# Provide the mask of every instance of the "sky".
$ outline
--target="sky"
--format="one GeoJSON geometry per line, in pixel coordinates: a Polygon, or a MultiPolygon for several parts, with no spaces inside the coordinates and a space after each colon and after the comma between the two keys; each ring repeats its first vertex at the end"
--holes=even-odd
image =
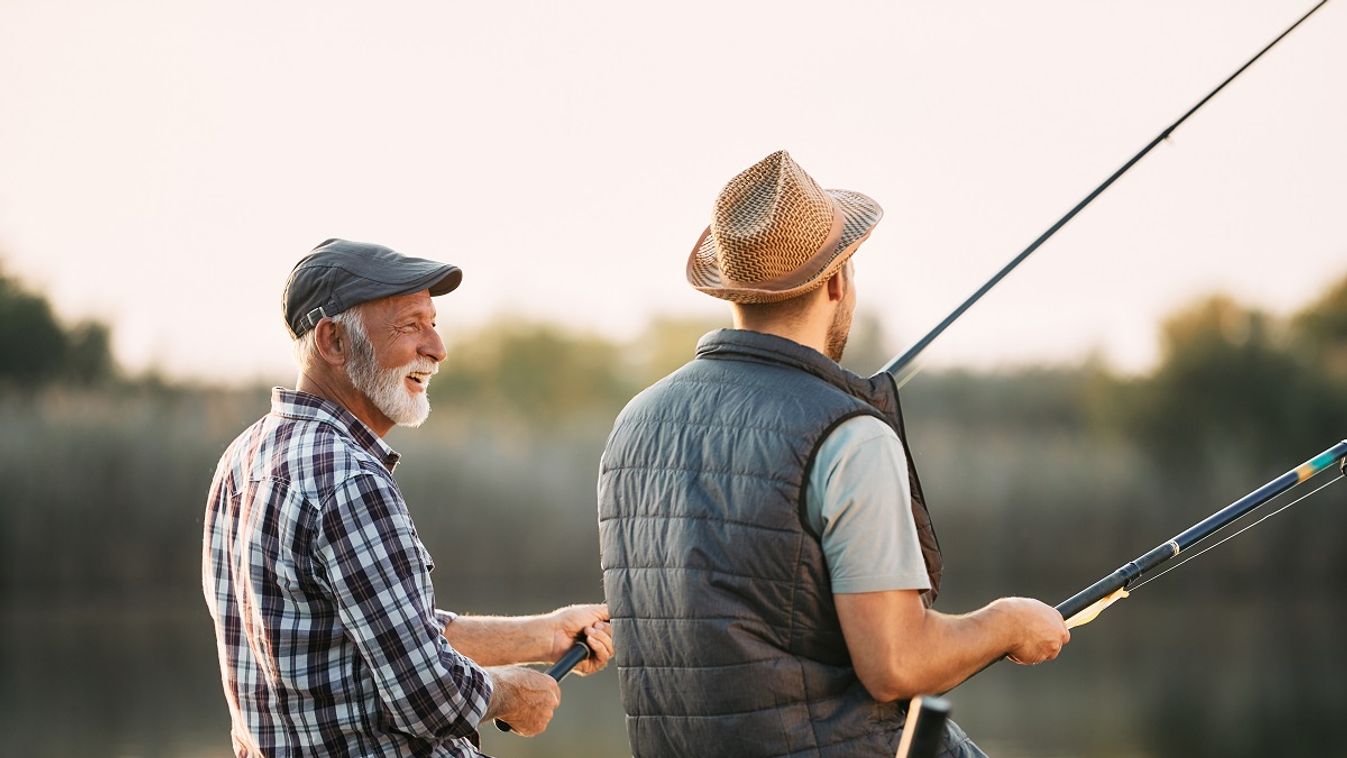
{"type": "MultiPolygon", "coordinates": [[[[726,306],[686,286],[682,271],[723,183],[770,152],[783,147],[823,185],[863,191],[884,206],[887,215],[856,257],[860,305],[877,313],[899,349],[915,340],[1136,151],[1313,4],[1267,0],[920,2],[266,2],[0,0],[0,265],[50,295],[62,317],[109,320],[120,360],[133,371],[155,365],[173,376],[240,381],[292,373],[279,296],[292,264],[328,236],[370,241],[463,267],[464,286],[436,303],[447,339],[513,313],[626,340],[657,315],[717,316],[726,306]]],[[[927,364],[989,367],[1076,360],[1093,351],[1124,370],[1142,371],[1156,360],[1156,324],[1176,307],[1218,290],[1277,313],[1293,312],[1347,270],[1347,1],[1331,2],[1210,103],[983,300],[929,350],[927,364]]]]}

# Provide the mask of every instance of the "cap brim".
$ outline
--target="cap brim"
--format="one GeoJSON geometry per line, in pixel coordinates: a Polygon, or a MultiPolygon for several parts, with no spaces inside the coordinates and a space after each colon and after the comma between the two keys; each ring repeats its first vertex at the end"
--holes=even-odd
{"type": "Polygon", "coordinates": [[[438,296],[446,294],[456,289],[462,281],[462,270],[453,265],[445,264],[439,274],[428,287],[431,296],[438,296]]]}
{"type": "Polygon", "coordinates": [[[438,296],[446,294],[457,288],[462,280],[462,271],[455,265],[423,261],[429,265],[427,271],[411,280],[396,294],[406,294],[428,290],[431,296],[438,296]]]}

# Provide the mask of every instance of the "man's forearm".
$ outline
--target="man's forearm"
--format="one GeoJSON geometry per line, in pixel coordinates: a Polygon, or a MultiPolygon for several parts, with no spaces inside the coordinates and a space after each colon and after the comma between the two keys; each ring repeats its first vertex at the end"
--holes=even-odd
{"type": "Polygon", "coordinates": [[[877,700],[886,702],[918,695],[947,691],[1001,656],[1014,653],[1020,662],[1032,663],[1053,658],[1069,637],[1056,610],[1037,601],[1021,598],[1002,598],[977,611],[962,615],[947,615],[924,608],[917,591],[899,590],[835,595],[835,602],[853,664],[862,683],[877,700]]]}
{"type": "Polygon", "coordinates": [[[924,614],[913,643],[900,654],[899,670],[906,672],[903,697],[926,693],[941,693],[951,689],[989,664],[1007,654],[1014,640],[1013,628],[1009,619],[993,604],[973,612],[959,615],[949,615],[929,610],[924,614]]]}
{"type": "Polygon", "coordinates": [[[551,651],[552,631],[544,616],[497,617],[492,616],[458,616],[445,626],[444,634],[455,649],[482,667],[546,662],[551,651]]]}

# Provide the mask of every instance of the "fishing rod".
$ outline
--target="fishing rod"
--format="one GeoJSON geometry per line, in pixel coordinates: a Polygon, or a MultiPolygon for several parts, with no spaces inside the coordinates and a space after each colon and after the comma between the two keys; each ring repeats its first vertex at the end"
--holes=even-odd
{"type": "MultiPolygon", "coordinates": [[[[1144,553],[1056,606],[1069,630],[1089,623],[1112,604],[1128,596],[1128,587],[1135,588],[1185,563],[1188,559],[1165,571],[1139,582],[1144,576],[1256,509],[1336,464],[1342,469],[1342,474],[1333,480],[1265,517],[1274,515],[1347,476],[1347,440],[1343,440],[1293,469],[1270,481],[1180,533],[1170,540],[1144,553]]],[[[997,658],[969,675],[957,687],[984,671],[1003,658],[997,658]]],[[[1195,559],[1210,547],[1191,556],[1195,559]]]]}
{"type": "Polygon", "coordinates": [[[1139,556],[1056,606],[1070,628],[1087,624],[1111,604],[1127,596],[1127,589],[1148,573],[1188,550],[1245,515],[1336,464],[1347,469],[1347,440],[1343,440],[1293,469],[1263,485],[1213,514],[1203,519],[1164,543],[1139,556]]]}
{"type": "Polygon", "coordinates": [[[1317,4],[1187,111],[1177,120],[1163,130],[1135,155],[1118,169],[965,300],[934,328],[908,350],[885,365],[881,370],[893,376],[899,389],[920,370],[915,360],[934,340],[975,303],[1111,185],[1164,140],[1191,116],[1274,46],[1329,1],[1321,0],[1317,4]]]}

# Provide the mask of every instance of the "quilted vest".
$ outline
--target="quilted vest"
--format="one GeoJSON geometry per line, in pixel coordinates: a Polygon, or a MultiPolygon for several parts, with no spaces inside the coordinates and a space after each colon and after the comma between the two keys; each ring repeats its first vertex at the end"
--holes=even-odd
{"type": "MultiPolygon", "coordinates": [[[[787,339],[750,331],[720,330],[700,340],[695,359],[635,397],[617,418],[602,459],[599,486],[599,522],[605,594],[613,617],[618,674],[629,739],[635,756],[893,756],[906,703],[876,703],[856,678],[839,624],[821,544],[804,519],[805,488],[813,459],[830,430],[851,417],[870,414],[892,425],[906,444],[896,387],[887,373],[863,380],[817,352],[787,339]]],[[[930,604],[941,580],[940,552],[909,452],[912,507],[932,588],[925,599],[930,604]]]]}

